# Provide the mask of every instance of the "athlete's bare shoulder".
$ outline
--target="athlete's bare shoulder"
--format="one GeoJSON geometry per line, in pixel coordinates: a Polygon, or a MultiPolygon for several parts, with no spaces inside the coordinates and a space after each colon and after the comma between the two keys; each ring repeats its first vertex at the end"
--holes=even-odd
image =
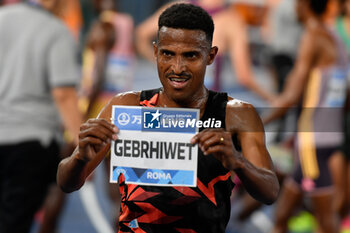
{"type": "Polygon", "coordinates": [[[262,122],[254,106],[249,103],[235,98],[229,97],[228,102],[226,108],[226,130],[233,132],[260,132],[264,131],[262,122]]]}
{"type": "Polygon", "coordinates": [[[303,51],[304,56],[301,56],[301,62],[307,65],[309,60],[312,67],[322,67],[327,66],[335,62],[338,56],[336,47],[334,39],[331,33],[325,27],[318,23],[312,21],[307,24],[306,29],[302,38],[301,43],[300,50],[300,54],[303,51]]]}
{"type": "Polygon", "coordinates": [[[247,101],[239,100],[239,99],[228,96],[228,101],[227,106],[232,107],[243,107],[241,106],[249,107],[250,103],[246,102],[247,101]]]}
{"type": "Polygon", "coordinates": [[[104,107],[101,111],[98,117],[99,118],[110,119],[110,118],[112,111],[112,106],[115,105],[122,105],[133,106],[137,106],[139,105],[140,95],[141,92],[137,92],[129,91],[131,92],[126,92],[120,93],[111,98],[111,99],[104,107]]]}

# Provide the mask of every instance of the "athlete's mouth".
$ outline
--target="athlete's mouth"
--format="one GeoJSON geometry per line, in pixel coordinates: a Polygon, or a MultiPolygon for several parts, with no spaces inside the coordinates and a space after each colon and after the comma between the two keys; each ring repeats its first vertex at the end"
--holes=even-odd
{"type": "Polygon", "coordinates": [[[175,89],[182,89],[186,87],[188,83],[188,82],[190,79],[190,77],[178,76],[172,76],[168,77],[169,82],[171,86],[175,89]]]}
{"type": "Polygon", "coordinates": [[[192,76],[189,73],[185,72],[180,72],[182,73],[174,74],[176,73],[172,71],[166,74],[166,78],[170,81],[170,84],[173,88],[178,89],[182,89],[186,86],[187,86],[188,81],[190,80],[192,76]]]}
{"type": "Polygon", "coordinates": [[[182,78],[169,77],[170,81],[177,82],[186,82],[186,81],[190,79],[188,78],[184,78],[180,77],[182,78]]]}

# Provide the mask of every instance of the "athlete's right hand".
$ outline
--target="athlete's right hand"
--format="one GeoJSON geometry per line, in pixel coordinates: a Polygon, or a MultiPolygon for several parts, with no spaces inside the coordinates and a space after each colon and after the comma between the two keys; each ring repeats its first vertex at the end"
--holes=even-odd
{"type": "Polygon", "coordinates": [[[118,128],[114,125],[104,119],[89,119],[88,121],[82,124],[80,128],[79,139],[79,146],[78,144],[79,152],[76,158],[86,162],[90,161],[105,149],[107,153],[106,147],[110,146],[110,142],[117,139],[118,128]]]}

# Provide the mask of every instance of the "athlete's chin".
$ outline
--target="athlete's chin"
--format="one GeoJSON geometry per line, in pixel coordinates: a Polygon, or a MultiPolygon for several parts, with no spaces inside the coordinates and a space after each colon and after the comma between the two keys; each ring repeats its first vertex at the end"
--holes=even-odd
{"type": "Polygon", "coordinates": [[[177,102],[184,102],[189,101],[189,97],[187,96],[189,96],[187,92],[184,92],[179,90],[178,92],[173,92],[171,96],[173,97],[171,98],[177,102]]]}
{"type": "Polygon", "coordinates": [[[189,91],[184,89],[172,89],[168,91],[167,94],[174,102],[184,104],[190,101],[190,99],[191,95],[189,91]]]}

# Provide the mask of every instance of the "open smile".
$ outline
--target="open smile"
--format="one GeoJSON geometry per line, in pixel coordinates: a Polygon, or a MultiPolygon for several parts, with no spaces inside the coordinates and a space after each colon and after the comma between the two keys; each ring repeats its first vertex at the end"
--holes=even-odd
{"type": "Polygon", "coordinates": [[[190,79],[189,77],[169,77],[168,79],[170,82],[170,84],[173,88],[177,89],[181,89],[185,87],[190,79]]]}

